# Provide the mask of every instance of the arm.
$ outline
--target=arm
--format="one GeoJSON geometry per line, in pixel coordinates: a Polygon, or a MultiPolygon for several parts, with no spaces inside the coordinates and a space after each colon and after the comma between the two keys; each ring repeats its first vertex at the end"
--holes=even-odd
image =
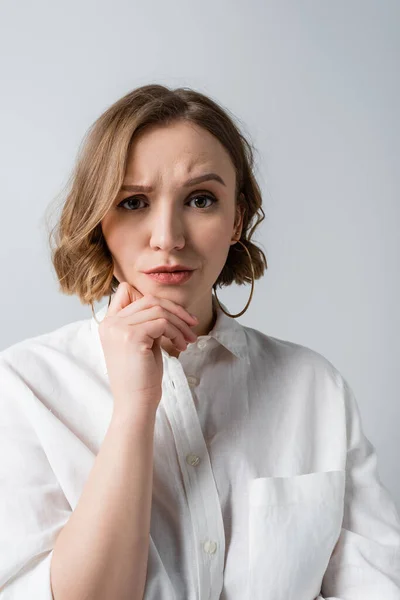
{"type": "Polygon", "coordinates": [[[322,582],[321,593],[317,600],[400,600],[400,519],[393,500],[379,478],[375,448],[364,434],[359,409],[352,390],[344,378],[339,377],[338,382],[345,405],[347,428],[347,444],[346,487],[344,503],[344,514],[341,533],[331,557],[322,582]]]}
{"type": "Polygon", "coordinates": [[[77,506],[68,522],[61,532],[55,544],[51,566],[51,580],[55,600],[107,600],[111,598],[118,600],[141,600],[145,588],[149,543],[152,490],[153,460],[153,441],[155,414],[152,410],[145,415],[134,410],[124,414],[114,414],[104,440],[77,506]]]}
{"type": "Polygon", "coordinates": [[[141,599],[145,583],[149,541],[152,481],[152,459],[154,414],[114,414],[103,442],[74,511],[67,500],[52,468],[38,436],[27,415],[29,403],[40,402],[12,366],[0,358],[0,600],[19,600],[33,597],[41,600],[110,599],[128,598],[132,600],[141,599]]]}

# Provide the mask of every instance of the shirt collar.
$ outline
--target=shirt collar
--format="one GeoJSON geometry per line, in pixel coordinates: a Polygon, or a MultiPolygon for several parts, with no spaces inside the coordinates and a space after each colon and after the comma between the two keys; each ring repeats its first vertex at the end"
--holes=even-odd
{"type": "MultiPolygon", "coordinates": [[[[235,319],[225,314],[219,305],[214,294],[212,294],[212,300],[213,306],[216,311],[216,319],[213,327],[207,335],[199,336],[202,339],[213,338],[237,357],[246,360],[247,364],[249,361],[247,339],[244,326],[235,319]]],[[[108,304],[106,304],[95,312],[96,318],[99,322],[103,319],[108,309],[108,304]]],[[[220,300],[219,302],[223,309],[229,312],[225,305],[220,300]]],[[[93,316],[92,321],[94,326],[98,326],[93,316]]]]}
{"type": "Polygon", "coordinates": [[[205,338],[210,337],[214,338],[227,349],[236,356],[249,362],[247,340],[246,334],[243,326],[235,319],[225,314],[219,305],[220,304],[225,311],[229,312],[226,306],[220,301],[218,303],[214,294],[212,294],[212,299],[214,310],[216,310],[217,316],[214,326],[207,336],[199,336],[205,338]]]}

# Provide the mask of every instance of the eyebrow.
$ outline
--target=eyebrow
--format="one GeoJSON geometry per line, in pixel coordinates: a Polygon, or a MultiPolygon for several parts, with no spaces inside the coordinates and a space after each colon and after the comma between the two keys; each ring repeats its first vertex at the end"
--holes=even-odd
{"type": "MultiPolygon", "coordinates": [[[[183,184],[183,187],[188,187],[205,181],[214,180],[220,183],[225,186],[226,185],[222,178],[218,174],[212,173],[208,173],[188,180],[183,184]]],[[[125,184],[121,186],[121,191],[140,192],[146,192],[148,193],[153,191],[153,188],[150,186],[132,185],[125,184]]]]}

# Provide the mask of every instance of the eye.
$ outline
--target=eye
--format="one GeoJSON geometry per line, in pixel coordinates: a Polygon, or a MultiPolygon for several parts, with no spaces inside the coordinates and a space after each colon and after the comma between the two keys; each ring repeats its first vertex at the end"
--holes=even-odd
{"type": "MultiPolygon", "coordinates": [[[[132,204],[137,203],[144,200],[139,196],[132,196],[120,202],[116,207],[127,210],[130,212],[135,212],[141,209],[136,207],[132,209],[132,204]],[[130,208],[125,208],[124,203],[130,203],[130,208]]],[[[195,199],[201,198],[204,199],[211,200],[213,204],[207,206],[194,207],[201,210],[205,210],[209,208],[218,202],[218,201],[212,194],[208,193],[202,193],[196,192],[192,196],[188,202],[192,202],[195,199]]]]}
{"type": "Polygon", "coordinates": [[[195,199],[202,198],[202,199],[211,200],[212,202],[212,204],[208,206],[198,207],[196,208],[205,208],[203,209],[209,208],[218,202],[217,201],[217,200],[213,195],[209,194],[199,193],[194,194],[189,201],[190,202],[195,199]]]}
{"type": "MultiPolygon", "coordinates": [[[[140,197],[134,196],[127,198],[121,202],[117,205],[117,208],[121,208],[124,209],[125,207],[123,206],[124,204],[130,202],[128,203],[138,202],[140,197]]],[[[130,210],[129,208],[128,210],[130,210]]],[[[135,208],[134,210],[136,210],[135,208]]]]}

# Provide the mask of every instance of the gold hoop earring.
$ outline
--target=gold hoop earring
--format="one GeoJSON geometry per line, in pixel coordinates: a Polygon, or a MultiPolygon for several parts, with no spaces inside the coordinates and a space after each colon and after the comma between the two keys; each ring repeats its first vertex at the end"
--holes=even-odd
{"type": "Polygon", "coordinates": [[[240,312],[234,315],[230,314],[224,310],[219,301],[216,292],[216,288],[215,283],[213,287],[216,300],[221,310],[229,317],[234,318],[241,316],[247,309],[252,299],[254,288],[254,284],[255,276],[253,264],[249,251],[245,245],[239,240],[237,240],[237,243],[240,243],[245,249],[249,257],[252,273],[252,279],[251,286],[252,284],[251,290],[250,297],[244,309],[240,312]]]}
{"type": "MultiPolygon", "coordinates": [[[[100,324],[100,323],[96,318],[93,306],[93,302],[91,302],[91,308],[94,320],[96,321],[96,323],[100,324]]],[[[111,302],[111,298],[112,294],[110,294],[109,297],[108,305],[107,309],[109,307],[111,302]]]]}

